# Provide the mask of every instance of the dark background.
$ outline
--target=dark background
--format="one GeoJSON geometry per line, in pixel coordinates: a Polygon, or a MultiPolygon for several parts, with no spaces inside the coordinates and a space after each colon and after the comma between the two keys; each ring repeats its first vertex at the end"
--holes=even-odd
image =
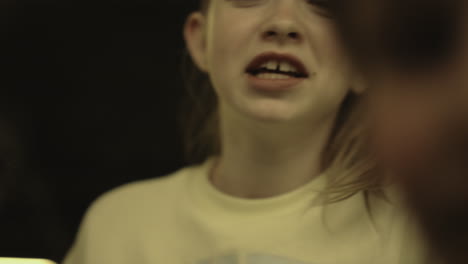
{"type": "Polygon", "coordinates": [[[85,0],[74,1],[68,0],[3,0],[0,4],[0,84],[0,150],[2,171],[0,178],[0,256],[39,257],[60,261],[72,243],[82,216],[89,205],[100,194],[126,182],[164,175],[185,165],[177,119],[183,88],[180,66],[184,51],[182,28],[185,17],[193,7],[192,1],[176,0],[126,0],[119,1],[85,0]]]}

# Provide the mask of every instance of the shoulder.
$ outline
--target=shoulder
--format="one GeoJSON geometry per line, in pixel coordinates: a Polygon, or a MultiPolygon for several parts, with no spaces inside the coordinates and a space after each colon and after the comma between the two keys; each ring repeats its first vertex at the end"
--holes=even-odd
{"type": "Polygon", "coordinates": [[[93,229],[102,230],[96,232],[101,232],[105,230],[119,230],[126,226],[132,226],[142,224],[151,221],[159,222],[163,221],[170,216],[187,195],[193,179],[201,175],[206,169],[208,162],[182,168],[170,174],[152,179],[142,180],[125,184],[109,191],[103,194],[92,203],[86,212],[81,224],[80,229],[93,229]]]}
{"type": "Polygon", "coordinates": [[[168,175],[156,178],[129,183],[116,188],[103,194],[92,203],[81,222],[76,238],[65,259],[64,263],[70,264],[81,263],[122,263],[122,254],[137,245],[136,241],[147,236],[150,228],[164,228],[171,220],[171,215],[175,209],[174,203],[178,198],[183,196],[192,177],[203,170],[202,164],[180,169],[168,175]]]}
{"type": "Polygon", "coordinates": [[[151,179],[144,180],[128,183],[113,189],[99,196],[90,206],[86,214],[87,218],[99,219],[104,217],[117,216],[120,214],[139,214],[139,211],[143,212],[150,207],[157,208],[159,204],[166,205],[171,198],[179,196],[186,191],[186,187],[191,177],[199,170],[201,165],[194,165],[196,166],[184,167],[170,174],[151,179]]]}

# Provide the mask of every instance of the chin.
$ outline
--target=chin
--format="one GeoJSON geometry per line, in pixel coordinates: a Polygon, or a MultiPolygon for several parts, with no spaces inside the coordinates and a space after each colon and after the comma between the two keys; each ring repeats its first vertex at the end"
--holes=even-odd
{"type": "Polygon", "coordinates": [[[246,114],[250,116],[253,119],[260,121],[260,122],[277,123],[293,121],[299,118],[296,110],[289,107],[279,106],[260,107],[256,106],[248,110],[246,114]]]}
{"type": "Polygon", "coordinates": [[[296,101],[292,100],[287,100],[276,98],[254,98],[256,99],[248,98],[246,101],[243,97],[244,100],[232,100],[229,104],[225,104],[227,112],[231,112],[231,113],[253,121],[257,121],[263,123],[280,123],[296,121],[304,117],[303,105],[296,101]]]}

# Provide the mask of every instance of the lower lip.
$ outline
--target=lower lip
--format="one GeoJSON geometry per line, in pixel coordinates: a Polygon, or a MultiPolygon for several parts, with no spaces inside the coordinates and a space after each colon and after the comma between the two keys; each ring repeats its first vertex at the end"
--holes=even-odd
{"type": "Polygon", "coordinates": [[[255,76],[248,74],[247,73],[249,86],[253,88],[258,90],[275,92],[286,91],[290,90],[294,88],[299,84],[305,80],[304,78],[295,78],[293,77],[285,79],[269,79],[259,78],[255,76]]]}

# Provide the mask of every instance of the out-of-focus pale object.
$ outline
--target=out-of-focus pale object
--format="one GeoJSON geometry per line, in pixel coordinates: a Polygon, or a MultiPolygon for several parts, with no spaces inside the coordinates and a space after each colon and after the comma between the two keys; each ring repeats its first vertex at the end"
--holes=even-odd
{"type": "Polygon", "coordinates": [[[0,256],[0,264],[57,264],[54,262],[49,260],[43,259],[39,259],[21,258],[1,258],[0,256]]]}

